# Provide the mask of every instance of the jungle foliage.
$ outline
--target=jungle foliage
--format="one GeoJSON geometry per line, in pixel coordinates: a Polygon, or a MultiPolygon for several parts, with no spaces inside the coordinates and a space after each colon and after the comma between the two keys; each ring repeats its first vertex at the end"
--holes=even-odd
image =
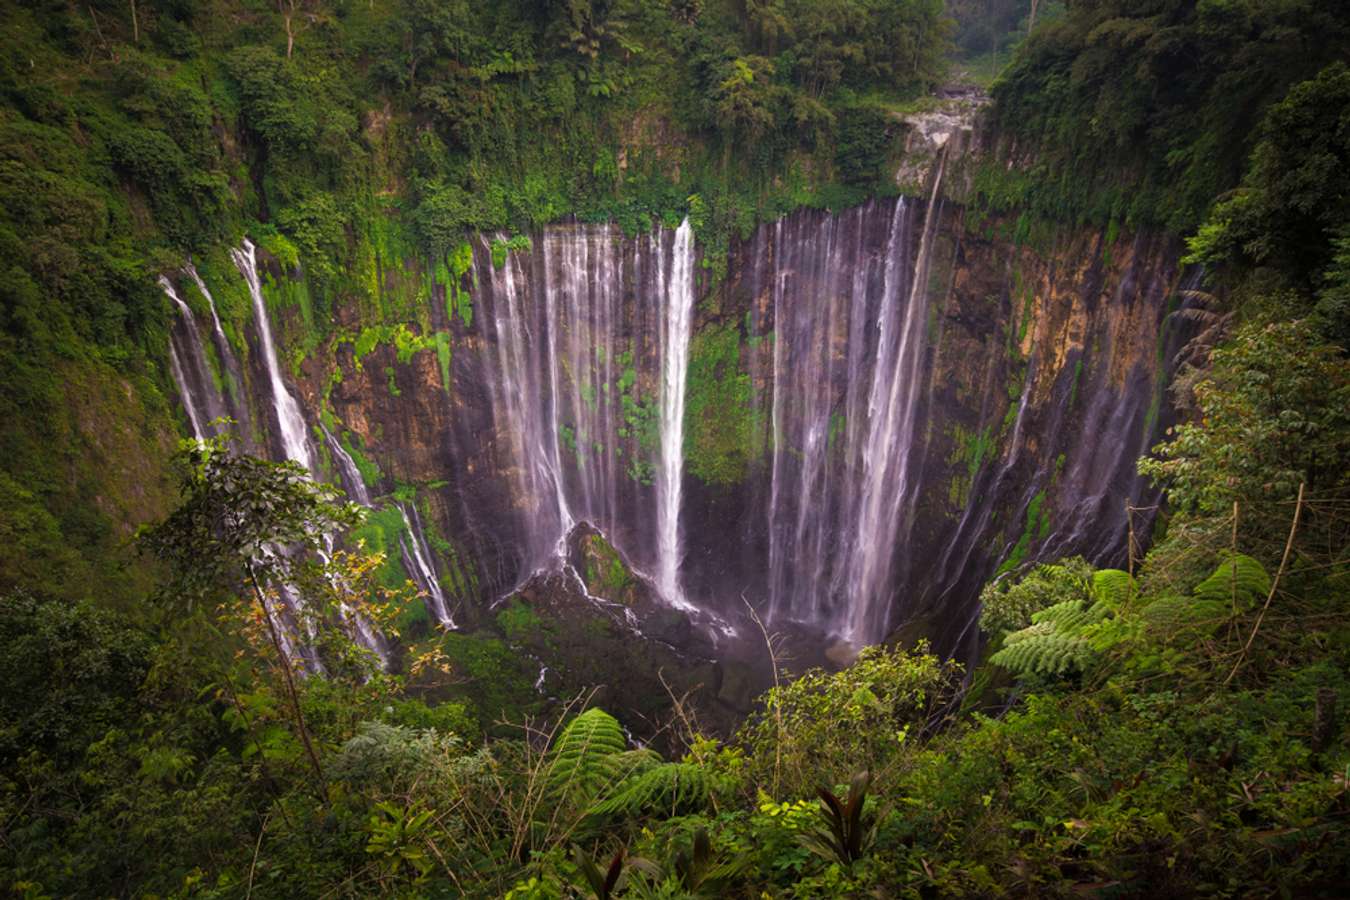
{"type": "MultiPolygon", "coordinates": [[[[439,683],[460,677],[433,635],[388,674],[342,623],[365,615],[398,641],[394,607],[417,598],[382,589],[373,579],[380,560],[339,554],[309,574],[315,626],[277,619],[297,645],[324,634],[311,653],[281,653],[270,633],[276,589],[310,569],[295,563],[259,570],[261,601],[239,585],[264,542],[336,526],[344,512],[286,465],[219,456],[187,443],[183,507],[146,535],[149,549],[196,547],[221,562],[173,583],[203,600],[189,611],[169,592],[162,623],[151,633],[107,609],[18,592],[0,600],[0,633],[7,645],[0,687],[0,873],[19,896],[90,896],[123,892],[182,897],[289,896],[729,897],[926,896],[1031,896],[1110,889],[1127,894],[1242,895],[1256,886],[1303,896],[1334,896],[1349,873],[1344,817],[1350,813],[1350,735],[1342,705],[1350,689],[1346,476],[1314,483],[1305,462],[1292,503],[1257,481],[1232,485],[1239,525],[1215,507],[1183,506],[1137,577],[1071,560],[1006,577],[986,595],[986,625],[997,649],[969,679],[921,648],[872,647],[841,672],[809,671],[767,692],[756,714],[732,734],[708,736],[686,709],[671,719],[682,749],[670,757],[631,744],[618,720],[579,697],[541,718],[501,722],[485,740],[478,709],[437,701],[439,683]],[[212,516],[212,497],[260,497],[246,517],[212,516]]],[[[1211,441],[1180,442],[1163,453],[1220,482],[1206,458],[1251,451],[1262,434],[1221,430],[1211,441]]]]}
{"type": "MultiPolygon", "coordinates": [[[[1350,22],[1339,7],[1309,0],[1144,0],[1068,3],[1066,14],[1035,29],[995,86],[996,117],[1002,137],[1018,143],[1014,151],[1029,161],[1032,175],[1016,192],[1030,208],[1057,218],[1114,219],[1138,226],[1162,226],[1180,234],[1192,231],[1205,217],[1214,199],[1240,182],[1250,154],[1263,134],[1276,135],[1275,125],[1259,128],[1268,110],[1302,82],[1317,79],[1324,68],[1345,59],[1350,40],[1350,22]]],[[[1322,106],[1327,114],[1344,106],[1322,106]]],[[[1334,130],[1325,139],[1339,141],[1334,130]]]]}
{"type": "MultiPolygon", "coordinates": [[[[0,46],[0,266],[0,889],[18,896],[322,896],[697,897],[1251,895],[1336,896],[1350,877],[1350,612],[1350,453],[1343,320],[1350,250],[1343,232],[1345,15],[1312,0],[1077,1],[1029,37],[996,94],[1000,135],[1038,149],[1030,176],[1012,183],[983,174],[986,198],[1057,217],[1203,228],[1192,249],[1226,278],[1232,294],[1190,311],[1218,329],[1180,385],[1196,412],[1141,467],[1168,489],[1171,506],[1149,555],[1100,570],[1079,559],[1005,572],[985,591],[985,653],[968,674],[921,648],[872,647],[840,672],[808,671],[774,688],[740,729],[712,736],[687,714],[672,719],[679,750],[666,756],[630,745],[620,721],[581,698],[543,707],[512,634],[536,624],[522,607],[503,610],[501,640],[398,628],[419,601],[410,587],[381,582],[381,548],[279,559],[266,548],[277,541],[314,548],[352,515],[292,467],[186,447],[179,505],[144,541],[166,568],[129,556],[99,477],[161,451],[168,416],[158,390],[166,314],[151,275],[193,257],[208,282],[228,263],[219,248],[247,228],[287,270],[303,269],[319,323],[341,302],[373,309],[399,300],[381,260],[451,255],[466,229],[527,229],[571,212],[639,230],[689,214],[710,246],[793,204],[842,202],[879,186],[871,128],[893,100],[934,80],[944,30],[938,5],[921,0],[516,3],[184,2],[65,3],[8,3],[0,46]],[[391,670],[354,639],[360,616],[393,641],[391,670]],[[106,447],[78,445],[80,418],[121,424],[106,447]],[[294,621],[275,614],[291,581],[304,581],[309,613],[294,621]]],[[[746,454],[734,333],[704,345],[701,421],[690,442],[713,474],[746,454]]],[[[151,509],[169,490],[127,468],[151,509]]],[[[223,315],[243,303],[220,291],[223,315]]]]}
{"type": "MultiPolygon", "coordinates": [[[[165,351],[170,312],[154,281],[191,258],[214,295],[226,329],[240,346],[249,308],[225,250],[247,232],[287,276],[275,302],[300,309],[296,324],[281,326],[294,364],[347,336],[334,330],[336,309],[357,311],[356,332],[410,322],[430,341],[427,295],[441,289],[466,328],[473,311],[454,284],[467,234],[498,229],[518,236],[566,216],[617,221],[630,234],[691,216],[715,277],[732,235],[802,204],[839,206],[887,189],[888,110],[928,90],[941,76],[948,29],[940,0],[725,1],[569,0],[560,3],[321,0],[144,0],[72,4],[39,0],[6,0],[0,44],[0,467],[17,522],[29,522],[44,535],[25,538],[79,594],[90,584],[75,546],[117,566],[126,563],[118,527],[163,509],[172,489],[162,473],[103,473],[110,502],[97,509],[80,499],[101,490],[92,475],[101,454],[164,460],[172,447],[165,351]],[[112,402],[121,406],[109,419],[129,423],[117,448],[107,448],[86,434],[112,402]],[[75,412],[80,391],[99,396],[82,417],[75,412]]],[[[128,603],[147,583],[132,576],[109,588],[128,603]]],[[[449,336],[435,336],[443,372],[449,373],[449,336]]],[[[38,585],[21,570],[4,582],[38,585]]]]}

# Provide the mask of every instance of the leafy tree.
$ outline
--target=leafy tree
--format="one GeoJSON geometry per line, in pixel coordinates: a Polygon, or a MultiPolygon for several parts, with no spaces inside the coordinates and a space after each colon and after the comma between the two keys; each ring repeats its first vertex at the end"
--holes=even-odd
{"type": "Polygon", "coordinates": [[[915,652],[878,646],[863,649],[854,664],[836,674],[813,668],[790,683],[773,688],[762,697],[763,705],[738,732],[737,741],[745,747],[752,763],[749,776],[775,791],[812,792],[818,784],[838,784],[862,767],[881,777],[885,763],[912,733],[916,736],[930,726],[927,718],[937,712],[953,690],[959,669],[955,663],[942,662],[922,645],[915,652]]]}
{"type": "Polygon", "coordinates": [[[1168,498],[1175,508],[1209,514],[1228,514],[1234,502],[1291,500],[1303,483],[1310,494],[1345,488],[1350,457],[1350,373],[1341,350],[1321,342],[1314,326],[1304,321],[1251,323],[1238,330],[1230,346],[1214,351],[1208,377],[1194,389],[1202,421],[1176,426],[1169,440],[1154,449],[1160,458],[1140,460],[1140,471],[1168,485],[1168,498]]]}
{"type": "Polygon", "coordinates": [[[72,604],[16,592],[0,595],[0,639],[7,650],[0,658],[0,768],[8,771],[24,753],[40,753],[63,767],[77,764],[87,745],[113,727],[135,717],[135,698],[151,664],[151,646],[145,635],[114,614],[89,603],[72,604]]]}
{"type": "Polygon", "coordinates": [[[1103,0],[1069,4],[1065,17],[1036,29],[994,87],[994,117],[1004,135],[1037,145],[1037,190],[1027,197],[1045,214],[1123,218],[1141,224],[1156,223],[1184,233],[1200,223],[1217,196],[1239,184],[1264,111],[1285,96],[1290,87],[1312,77],[1341,55],[1350,27],[1344,11],[1313,0],[1233,0],[1229,2],[1103,0]]]}
{"type": "Polygon", "coordinates": [[[759,55],[733,58],[726,63],[720,82],[711,97],[717,121],[725,122],[731,132],[747,140],[756,140],[775,127],[777,102],[781,96],[781,90],[772,83],[774,65],[759,55]]]}
{"type": "Polygon", "coordinates": [[[1024,675],[1037,674],[1059,677],[1087,671],[1098,659],[1102,647],[1095,643],[1093,627],[1115,613],[1132,592],[1132,584],[1127,573],[1116,570],[1103,570],[1094,574],[1092,588],[1085,597],[1064,600],[1033,613],[1029,625],[1006,635],[1003,647],[989,658],[991,662],[1024,675]],[[1118,588],[1122,581],[1126,587],[1123,591],[1118,588]]]}
{"type": "Polygon", "coordinates": [[[1240,188],[1217,204],[1209,219],[1190,241],[1190,260],[1210,264],[1236,264],[1242,271],[1258,265],[1273,268],[1310,296],[1321,287],[1321,303],[1317,306],[1332,335],[1342,340],[1350,336],[1350,312],[1343,297],[1345,281],[1346,220],[1350,219],[1350,67],[1338,61],[1290,90],[1286,97],[1268,110],[1259,130],[1260,137],[1240,188]]]}
{"type": "Polygon", "coordinates": [[[360,523],[363,511],[353,504],[340,504],[338,489],[314,482],[297,462],[274,463],[229,452],[225,436],[207,441],[185,442],[179,458],[183,472],[181,505],[166,520],[141,532],[142,545],[173,567],[176,587],[189,608],[197,601],[232,589],[244,579],[258,607],[279,662],[296,727],[316,775],[322,780],[323,772],[302,713],[293,670],[293,640],[283,637],[283,613],[269,597],[265,585],[295,590],[314,576],[305,551],[317,551],[331,532],[360,523]]]}

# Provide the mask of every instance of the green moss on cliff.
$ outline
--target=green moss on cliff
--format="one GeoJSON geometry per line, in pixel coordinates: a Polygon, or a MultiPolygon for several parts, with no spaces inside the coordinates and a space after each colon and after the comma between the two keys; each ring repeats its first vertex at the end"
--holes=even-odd
{"type": "Polygon", "coordinates": [[[965,468],[964,475],[959,470],[950,477],[948,499],[953,507],[965,507],[970,490],[985,460],[995,448],[995,436],[991,427],[972,431],[957,424],[952,427],[951,433],[952,451],[947,460],[949,466],[965,468]]]}
{"type": "Polygon", "coordinates": [[[685,419],[685,456],[690,472],[708,484],[727,485],[742,480],[748,467],[762,455],[763,427],[754,400],[754,392],[750,377],[742,365],[739,329],[734,325],[720,325],[705,329],[694,336],[691,342],[687,384],[685,419]]]}
{"type": "Polygon", "coordinates": [[[1009,571],[1015,571],[1022,563],[1033,539],[1042,540],[1049,534],[1050,523],[1048,513],[1043,508],[1047,493],[1043,490],[1036,494],[1028,504],[1025,522],[1021,535],[1011,551],[997,570],[996,576],[1009,571]]]}

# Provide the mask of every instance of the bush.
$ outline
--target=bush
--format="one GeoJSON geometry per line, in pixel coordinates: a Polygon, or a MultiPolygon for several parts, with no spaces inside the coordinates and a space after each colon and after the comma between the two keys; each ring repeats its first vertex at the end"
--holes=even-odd
{"type": "Polygon", "coordinates": [[[884,768],[894,763],[908,740],[928,731],[958,682],[960,666],[937,659],[923,644],[915,651],[877,646],[865,648],[850,667],[833,674],[814,668],[790,683],[770,690],[763,698],[763,706],[743,726],[736,739],[746,747],[750,782],[771,787],[775,795],[812,795],[818,786],[845,783],[860,769],[877,773],[879,787],[883,782],[884,768]]]}
{"type": "Polygon", "coordinates": [[[995,638],[1030,625],[1033,614],[1048,607],[1068,601],[1085,601],[1090,599],[1093,569],[1084,559],[1076,557],[1053,564],[1036,565],[1028,574],[1014,581],[1013,577],[1002,577],[987,584],[980,594],[981,605],[980,628],[995,638]]]}

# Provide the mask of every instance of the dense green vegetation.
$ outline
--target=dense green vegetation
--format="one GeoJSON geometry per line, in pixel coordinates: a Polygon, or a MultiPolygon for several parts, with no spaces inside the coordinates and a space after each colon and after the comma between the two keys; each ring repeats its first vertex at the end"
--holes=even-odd
{"type": "MultiPolygon", "coordinates": [[[[193,257],[242,356],[247,305],[224,249],[248,232],[292,277],[267,284],[270,303],[301,310],[289,339],[293,368],[331,340],[392,339],[399,323],[417,323],[424,348],[434,348],[448,382],[449,336],[432,334],[427,311],[435,286],[446,292],[452,319],[471,323],[472,301],[457,286],[469,231],[503,229],[518,234],[568,215],[617,221],[630,233],[691,215],[713,271],[722,270],[728,240],[762,218],[806,203],[843,205],[886,187],[887,110],[929,88],[941,75],[947,30],[940,0],[733,3],[653,0],[477,3],[231,0],[72,4],[7,0],[0,40],[0,268],[0,468],[17,514],[51,531],[41,551],[72,570],[72,584],[89,585],[62,545],[93,551],[99,560],[120,560],[123,517],[89,507],[91,461],[69,394],[72,383],[91,382],[99,395],[127,393],[115,420],[136,422],[116,455],[164,459],[172,427],[163,398],[167,310],[154,278],[193,257]],[[339,306],[377,332],[332,334],[339,306]]],[[[139,521],[164,504],[169,485],[140,473],[102,485],[102,492],[127,495],[139,521]]]]}
{"type": "MultiPolygon", "coordinates": [[[[1177,486],[1178,511],[1166,536],[1133,576],[1072,561],[1040,568],[989,591],[983,625],[1002,649],[964,681],[960,668],[917,649],[872,648],[840,673],[812,672],[772,690],[738,733],[709,738],[686,709],[674,715],[682,756],[631,748],[613,717],[576,699],[559,715],[482,740],[481,711],[521,702],[480,693],[473,704],[428,702],[449,674],[510,691],[509,656],[447,658],[433,645],[412,648],[403,674],[386,675],[335,627],[316,648],[326,674],[295,679],[279,650],[271,588],[238,589],[241,578],[307,584],[314,615],[363,614],[387,629],[403,598],[374,584],[377,560],[339,554],[326,573],[256,552],[279,537],[306,543],[355,511],[337,506],[291,465],[264,464],[187,446],[183,506],[143,540],[176,565],[154,635],[97,606],[11,593],[0,608],[5,678],[0,682],[3,862],[10,887],[23,896],[146,892],[173,896],[310,895],[645,896],[1036,895],[1067,892],[1231,895],[1270,890],[1333,897],[1350,873],[1344,816],[1350,812],[1350,731],[1339,703],[1350,688],[1350,617],[1346,610],[1346,433],[1304,458],[1279,459],[1248,479],[1231,477],[1228,461],[1254,459],[1272,436],[1212,385],[1248,370],[1247,351],[1288,369],[1305,347],[1270,350],[1267,327],[1244,329],[1198,393],[1206,420],[1160,450],[1177,486]]],[[[1319,418],[1295,377],[1268,392],[1268,402],[1319,418]]],[[[1350,382],[1344,367],[1331,373],[1327,409],[1339,413],[1350,382]]],[[[540,627],[524,606],[502,612],[507,635],[540,627]]]]}
{"type": "MultiPolygon", "coordinates": [[[[1293,86],[1317,77],[1325,67],[1346,59],[1350,28],[1342,9],[1312,0],[1144,0],[1069,3],[1067,13],[1033,33],[995,87],[996,119],[1004,140],[1017,140],[1016,153],[1029,158],[1030,169],[1000,187],[1033,210],[1057,218],[1116,219],[1136,226],[1161,225],[1183,234],[1201,223],[1215,197],[1235,186],[1262,131],[1258,128],[1268,107],[1285,97],[1293,86]]],[[[1321,108],[1334,119],[1337,107],[1333,101],[1321,108]]],[[[1324,139],[1338,141],[1334,128],[1324,139]]]]}
{"type": "MultiPolygon", "coordinates": [[[[159,469],[174,429],[161,394],[166,311],[152,276],[194,257],[236,342],[248,300],[226,285],[224,247],[247,231],[296,279],[300,355],[351,343],[357,362],[381,342],[403,355],[435,350],[445,374],[450,347],[424,323],[427,282],[446,288],[449,321],[472,322],[473,300],[454,289],[469,231],[522,233],[564,215],[615,220],[631,232],[690,215],[715,276],[728,240],[758,219],[804,203],[835,205],[886,189],[888,113],[939,78],[949,25],[931,0],[638,0],[494,2],[6,3],[0,53],[0,705],[0,889],[18,896],[358,896],[665,897],[1338,895],[1350,877],[1350,570],[1350,314],[1348,16],[1313,0],[1165,0],[1050,3],[994,91],[995,150],[1026,164],[977,171],[975,202],[1062,221],[1168,227],[1213,276],[1184,312],[1197,324],[1175,398],[1193,414],[1140,468],[1168,488],[1169,507],[1149,554],[1101,571],[1076,558],[1028,568],[1021,543],[982,595],[986,653],[967,671],[920,646],[869,648],[842,671],[787,674],[738,729],[713,735],[684,703],[667,710],[673,753],[631,747],[618,720],[581,697],[546,703],[525,648],[554,637],[519,599],[498,610],[491,633],[436,635],[384,557],[400,524],[348,508],[297,470],[194,445],[183,450],[177,505],[159,469]],[[324,532],[350,526],[365,545],[329,558],[272,555],[272,543],[317,548],[324,532]],[[352,639],[362,617],[391,638],[392,673],[352,639]],[[279,614],[278,593],[293,586],[311,600],[299,622],[279,614]],[[329,334],[337,308],[357,311],[358,327],[329,334]],[[122,524],[161,518],[134,543],[122,524]]],[[[689,469],[710,484],[724,483],[760,453],[738,328],[729,324],[697,335],[690,367],[689,469]]],[[[1006,49],[1028,5],[953,3],[967,53],[1006,49]]],[[[626,596],[634,576],[598,535],[583,548],[587,581],[626,596]]],[[[649,432],[651,410],[630,399],[627,361],[625,423],[649,432]]],[[[975,434],[959,459],[978,470],[988,436],[975,434]]],[[[1039,499],[1027,513],[1026,536],[1046,526],[1039,499]]],[[[380,471],[348,446],[372,483],[380,471]]]]}

